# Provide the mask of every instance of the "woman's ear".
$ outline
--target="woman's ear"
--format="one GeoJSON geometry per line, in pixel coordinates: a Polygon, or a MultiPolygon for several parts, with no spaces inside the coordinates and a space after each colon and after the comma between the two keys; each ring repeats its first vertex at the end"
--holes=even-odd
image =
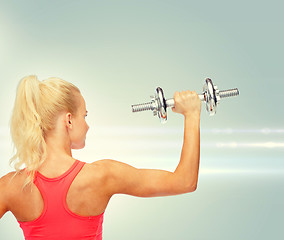
{"type": "Polygon", "coordinates": [[[72,121],[71,116],[72,118],[71,113],[67,113],[66,116],[66,121],[65,119],[67,127],[71,129],[72,129],[72,121]]]}

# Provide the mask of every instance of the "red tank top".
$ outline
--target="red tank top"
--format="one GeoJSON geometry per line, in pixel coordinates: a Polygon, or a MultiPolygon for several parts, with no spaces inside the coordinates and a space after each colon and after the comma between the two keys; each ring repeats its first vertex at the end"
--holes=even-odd
{"type": "Polygon", "coordinates": [[[102,240],[102,227],[104,212],[97,216],[86,217],[77,215],[69,210],[66,201],[67,192],[71,184],[84,165],[86,163],[76,160],[69,170],[60,176],[55,178],[48,178],[36,171],[34,183],[41,193],[44,203],[44,207],[43,211],[39,217],[33,221],[23,222],[18,221],[23,231],[26,240],[102,240]]]}

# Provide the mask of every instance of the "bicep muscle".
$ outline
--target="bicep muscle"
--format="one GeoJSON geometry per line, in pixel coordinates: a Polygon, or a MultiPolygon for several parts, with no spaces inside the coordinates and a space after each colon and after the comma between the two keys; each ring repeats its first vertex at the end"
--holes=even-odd
{"type": "Polygon", "coordinates": [[[175,174],[171,172],[163,170],[149,169],[138,169],[127,164],[120,162],[112,160],[105,160],[105,164],[107,165],[108,177],[108,184],[109,191],[111,195],[116,194],[126,194],[141,197],[149,197],[162,196],[175,195],[184,193],[188,192],[185,187],[175,174]]]}

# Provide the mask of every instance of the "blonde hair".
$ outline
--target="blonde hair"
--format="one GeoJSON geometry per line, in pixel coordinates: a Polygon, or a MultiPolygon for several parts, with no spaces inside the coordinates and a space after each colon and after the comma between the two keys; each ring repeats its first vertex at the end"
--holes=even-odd
{"type": "Polygon", "coordinates": [[[79,106],[76,96],[80,91],[75,85],[59,78],[49,78],[40,82],[35,74],[22,78],[18,85],[16,97],[10,121],[10,129],[12,140],[14,144],[13,150],[17,152],[15,154],[10,160],[10,166],[13,162],[16,170],[16,174],[19,173],[21,166],[25,165],[29,174],[23,186],[33,183],[35,172],[42,164],[46,158],[47,152],[45,138],[48,132],[54,129],[57,118],[60,112],[67,111],[74,115],[75,115],[79,106]]]}

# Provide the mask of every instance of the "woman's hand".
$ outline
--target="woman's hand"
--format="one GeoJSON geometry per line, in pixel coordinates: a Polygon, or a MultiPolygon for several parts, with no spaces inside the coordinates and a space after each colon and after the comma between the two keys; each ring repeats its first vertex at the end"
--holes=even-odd
{"type": "Polygon", "coordinates": [[[201,105],[201,101],[197,93],[194,91],[186,90],[188,91],[175,92],[174,97],[175,105],[172,109],[173,112],[182,114],[182,115],[191,117],[192,116],[199,116],[200,118],[201,105]]]}

